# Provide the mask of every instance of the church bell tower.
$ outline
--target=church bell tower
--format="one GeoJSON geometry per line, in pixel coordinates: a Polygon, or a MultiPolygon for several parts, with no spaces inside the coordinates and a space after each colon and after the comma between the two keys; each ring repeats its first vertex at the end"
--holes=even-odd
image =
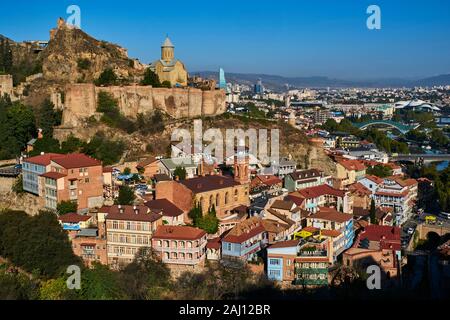
{"type": "Polygon", "coordinates": [[[164,42],[161,47],[161,60],[162,60],[168,63],[174,59],[174,46],[168,36],[167,36],[164,42]]]}

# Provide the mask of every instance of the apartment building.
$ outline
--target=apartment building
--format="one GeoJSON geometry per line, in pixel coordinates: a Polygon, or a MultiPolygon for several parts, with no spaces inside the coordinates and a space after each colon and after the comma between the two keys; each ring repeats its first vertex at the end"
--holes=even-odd
{"type": "Polygon", "coordinates": [[[222,257],[232,259],[238,259],[246,261],[254,259],[256,257],[256,253],[265,247],[268,242],[268,235],[261,218],[256,217],[252,217],[238,224],[229,231],[222,239],[222,257]]]}
{"type": "Polygon", "coordinates": [[[152,212],[149,207],[142,205],[137,206],[125,205],[116,205],[112,206],[105,206],[99,209],[98,217],[104,217],[99,219],[100,221],[104,220],[106,225],[107,245],[108,264],[114,267],[125,265],[133,261],[136,254],[140,248],[151,246],[151,240],[152,236],[159,226],[163,225],[163,216],[159,213],[152,212]]]}
{"type": "Polygon", "coordinates": [[[303,189],[290,193],[286,198],[295,202],[300,208],[312,213],[316,213],[319,207],[333,207],[336,209],[345,213],[351,213],[353,209],[353,205],[352,198],[349,191],[336,189],[326,184],[303,189]]]}
{"type": "Polygon", "coordinates": [[[198,228],[187,226],[176,226],[160,225],[153,235],[152,242],[152,247],[160,256],[163,262],[168,265],[171,270],[176,272],[180,272],[188,270],[198,270],[203,267],[206,256],[206,246],[208,241],[206,232],[198,228]]]}
{"type": "Polygon", "coordinates": [[[320,207],[318,212],[306,218],[307,223],[307,227],[311,227],[317,229],[321,235],[333,238],[333,253],[334,261],[345,250],[351,247],[355,235],[353,225],[353,215],[339,212],[332,208],[326,207],[320,207]]]}
{"type": "Polygon", "coordinates": [[[49,167],[47,171],[39,176],[39,184],[40,188],[39,193],[42,203],[47,209],[56,210],[58,203],[62,201],[72,201],[77,203],[79,212],[86,212],[91,208],[97,208],[103,206],[103,187],[104,183],[102,162],[83,154],[68,154],[63,156],[51,157],[49,167]]]}
{"type": "Polygon", "coordinates": [[[382,279],[392,279],[397,277],[399,270],[401,258],[401,229],[398,227],[375,225],[367,225],[364,229],[357,237],[352,247],[343,254],[343,262],[344,266],[348,266],[366,268],[370,265],[376,264],[382,269],[382,279]]]}
{"type": "Polygon", "coordinates": [[[372,191],[372,197],[375,201],[376,207],[387,207],[393,209],[394,223],[396,225],[402,225],[413,213],[413,208],[417,200],[418,188],[418,182],[414,179],[405,179],[401,176],[395,176],[387,177],[382,179],[377,177],[370,176],[366,176],[359,182],[372,191]]]}
{"type": "Polygon", "coordinates": [[[366,166],[362,162],[358,160],[340,159],[336,164],[336,178],[341,180],[342,186],[347,186],[356,182],[365,176],[366,172],[366,166]]]}
{"type": "Polygon", "coordinates": [[[49,153],[27,158],[24,159],[22,165],[23,187],[24,191],[29,192],[36,195],[40,195],[39,192],[41,188],[39,184],[40,181],[39,176],[51,170],[51,159],[64,156],[65,155],[54,153],[49,153]]]}
{"type": "Polygon", "coordinates": [[[306,170],[300,170],[289,174],[284,177],[284,187],[290,192],[291,192],[328,183],[331,178],[330,176],[325,176],[323,172],[319,170],[315,169],[310,169],[306,170]]]}

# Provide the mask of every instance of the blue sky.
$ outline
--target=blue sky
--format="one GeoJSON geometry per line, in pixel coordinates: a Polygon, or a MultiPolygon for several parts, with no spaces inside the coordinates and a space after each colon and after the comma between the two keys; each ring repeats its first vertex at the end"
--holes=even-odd
{"type": "Polygon", "coordinates": [[[5,13],[0,21],[0,33],[17,41],[36,39],[48,39],[48,30],[55,26],[57,17],[67,17],[66,8],[73,3],[80,7],[82,29],[96,38],[120,44],[128,49],[130,57],[135,57],[147,63],[158,58],[160,54],[160,46],[166,34],[170,36],[176,47],[175,56],[185,62],[189,71],[216,70],[221,66],[226,72],[261,73],[289,76],[326,76],[345,79],[397,78],[417,78],[450,72],[450,0],[409,1],[405,0],[306,0],[268,0],[177,1],[132,1],[75,0],[33,1],[18,0],[14,1],[2,1],[1,8],[5,13]],[[366,8],[373,3],[381,7],[381,30],[369,30],[366,26],[366,8]]]}

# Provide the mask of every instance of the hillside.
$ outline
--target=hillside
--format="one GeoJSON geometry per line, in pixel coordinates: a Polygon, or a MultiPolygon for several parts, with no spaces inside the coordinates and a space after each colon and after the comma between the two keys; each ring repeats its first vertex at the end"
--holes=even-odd
{"type": "MultiPolygon", "coordinates": [[[[286,123],[266,120],[254,119],[250,119],[238,116],[228,114],[224,114],[219,116],[203,118],[203,132],[210,128],[220,128],[224,138],[226,129],[241,129],[246,130],[250,128],[259,129],[274,129],[278,128],[280,131],[280,156],[291,156],[298,164],[299,168],[304,168],[313,167],[322,169],[327,173],[331,173],[335,170],[334,165],[330,158],[326,155],[323,149],[309,143],[307,138],[303,132],[290,126],[286,123]]],[[[125,142],[126,148],[126,152],[125,161],[136,161],[144,157],[151,156],[159,156],[170,157],[170,151],[171,135],[176,128],[183,128],[193,131],[193,119],[176,120],[167,118],[164,121],[164,131],[150,134],[143,134],[138,131],[128,134],[124,134],[124,131],[114,128],[109,127],[100,122],[94,123],[87,122],[84,126],[76,127],[72,133],[77,137],[83,140],[88,140],[94,136],[97,132],[102,131],[108,137],[115,140],[119,139],[125,142]]]]}

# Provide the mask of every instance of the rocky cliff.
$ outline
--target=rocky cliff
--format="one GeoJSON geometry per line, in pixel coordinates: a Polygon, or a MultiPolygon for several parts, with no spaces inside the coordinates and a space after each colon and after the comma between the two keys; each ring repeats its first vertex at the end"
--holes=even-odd
{"type": "Polygon", "coordinates": [[[52,35],[47,47],[42,52],[42,69],[44,79],[70,83],[79,82],[92,82],[107,68],[113,69],[118,77],[127,80],[133,81],[138,77],[142,76],[144,70],[144,66],[136,60],[130,59],[125,49],[117,45],[104,41],[100,41],[95,39],[79,29],[68,26],[64,23],[59,22],[57,28],[52,30],[51,35],[52,35]]]}

